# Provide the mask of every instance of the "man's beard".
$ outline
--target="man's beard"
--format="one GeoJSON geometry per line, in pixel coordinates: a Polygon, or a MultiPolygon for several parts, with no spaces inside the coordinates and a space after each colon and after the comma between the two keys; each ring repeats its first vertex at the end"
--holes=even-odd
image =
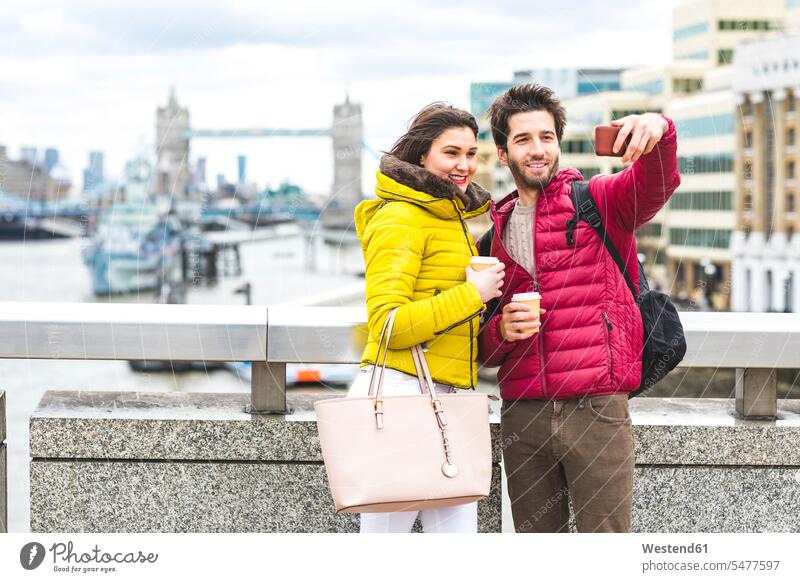
{"type": "Polygon", "coordinates": [[[525,171],[525,163],[520,163],[509,160],[509,168],[516,184],[526,186],[524,187],[543,191],[547,187],[556,175],[559,168],[559,159],[557,158],[553,163],[552,167],[548,173],[540,177],[528,176],[525,171]]]}

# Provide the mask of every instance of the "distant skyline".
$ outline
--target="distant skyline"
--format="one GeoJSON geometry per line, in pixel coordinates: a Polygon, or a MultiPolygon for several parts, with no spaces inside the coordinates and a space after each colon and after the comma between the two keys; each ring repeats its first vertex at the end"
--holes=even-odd
{"type": "MultiPolygon", "coordinates": [[[[671,12],[676,1],[641,0],[599,4],[585,0],[563,4],[508,1],[460,4],[416,1],[384,4],[343,1],[335,4],[310,1],[272,3],[254,0],[234,0],[222,3],[141,0],[133,2],[6,0],[0,25],[0,141],[15,159],[21,146],[57,147],[77,190],[91,149],[106,152],[106,174],[121,177],[124,162],[140,153],[151,153],[155,136],[155,109],[166,102],[172,86],[180,103],[190,108],[193,127],[328,127],[334,105],[348,94],[363,105],[366,141],[375,150],[388,148],[416,111],[431,101],[446,100],[468,110],[470,81],[510,81],[515,70],[539,67],[622,67],[665,64],[671,59],[671,12]]],[[[222,173],[235,180],[238,154],[248,155],[248,178],[264,186],[288,179],[313,192],[327,192],[333,179],[330,140],[281,140],[193,141],[191,162],[206,156],[208,177],[222,173]]],[[[364,188],[371,190],[376,159],[364,154],[364,188]]]]}

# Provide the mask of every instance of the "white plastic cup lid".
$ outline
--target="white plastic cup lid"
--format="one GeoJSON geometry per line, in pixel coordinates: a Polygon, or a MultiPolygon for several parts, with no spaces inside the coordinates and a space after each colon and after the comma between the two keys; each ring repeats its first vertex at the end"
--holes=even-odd
{"type": "Polygon", "coordinates": [[[517,293],[512,296],[512,301],[517,302],[517,301],[540,300],[542,296],[537,292],[527,292],[525,293],[517,293]]]}
{"type": "Polygon", "coordinates": [[[470,258],[470,263],[475,264],[495,264],[499,262],[499,259],[495,257],[479,256],[474,256],[470,258]]]}

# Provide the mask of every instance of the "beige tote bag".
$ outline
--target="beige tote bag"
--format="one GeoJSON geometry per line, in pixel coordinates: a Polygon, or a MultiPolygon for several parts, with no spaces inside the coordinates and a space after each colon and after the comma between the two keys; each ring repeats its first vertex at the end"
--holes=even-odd
{"type": "Polygon", "coordinates": [[[406,511],[468,503],[489,495],[491,475],[491,451],[487,395],[473,392],[458,394],[437,394],[423,351],[418,345],[411,348],[420,385],[420,395],[383,396],[383,383],[388,346],[395,315],[394,309],[384,322],[367,397],[337,398],[315,402],[318,431],[329,483],[337,512],[383,512],[406,511]],[[381,367],[377,366],[382,346],[384,351],[381,367]]]}

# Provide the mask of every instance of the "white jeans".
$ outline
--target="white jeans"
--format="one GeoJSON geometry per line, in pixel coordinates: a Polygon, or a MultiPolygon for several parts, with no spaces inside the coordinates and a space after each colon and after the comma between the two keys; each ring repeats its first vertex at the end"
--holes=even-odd
{"type": "MultiPolygon", "coordinates": [[[[360,533],[409,533],[418,515],[425,533],[477,533],[477,502],[473,502],[449,507],[426,509],[419,511],[413,511],[378,513],[361,513],[360,533]]],[[[386,367],[383,391],[384,395],[411,395],[421,393],[417,377],[386,367]]],[[[362,368],[348,391],[347,397],[364,397],[368,395],[369,384],[373,366],[369,365],[362,368]]],[[[436,384],[436,393],[452,393],[457,390],[449,385],[436,384]]]]}

